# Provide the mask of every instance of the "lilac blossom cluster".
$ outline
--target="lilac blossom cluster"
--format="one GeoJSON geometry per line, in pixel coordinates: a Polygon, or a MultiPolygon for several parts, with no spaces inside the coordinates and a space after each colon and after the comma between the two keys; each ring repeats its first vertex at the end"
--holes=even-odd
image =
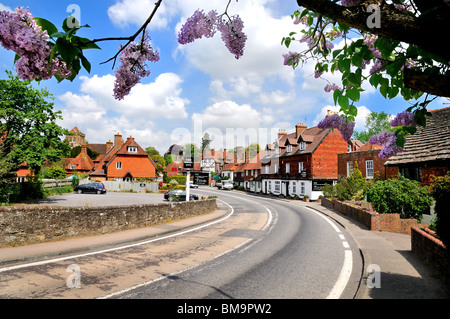
{"type": "MultiPolygon", "coordinates": [[[[370,138],[369,143],[379,145],[383,147],[378,156],[382,158],[387,158],[395,155],[403,150],[402,148],[396,145],[396,136],[394,132],[384,132],[370,138]]],[[[414,119],[414,114],[406,111],[398,113],[396,117],[390,122],[391,127],[404,126],[416,126],[414,119]]]]}
{"type": "Polygon", "coordinates": [[[342,6],[351,7],[349,6],[354,6],[358,5],[361,1],[362,0],[342,0],[341,3],[342,6]]]}
{"type": "Polygon", "coordinates": [[[194,40],[202,38],[203,36],[209,38],[213,37],[216,31],[216,24],[218,19],[217,12],[213,10],[208,13],[209,14],[204,14],[202,10],[196,10],[192,16],[188,18],[186,22],[182,27],[178,35],[178,42],[181,44],[185,44],[193,42],[194,40]]]}
{"type": "Polygon", "coordinates": [[[41,79],[47,80],[51,78],[56,74],[63,78],[70,76],[71,72],[67,67],[65,63],[57,58],[50,60],[51,48],[48,43],[49,37],[48,33],[39,26],[37,24],[28,8],[18,7],[14,12],[0,11],[0,42],[5,49],[14,51],[20,58],[16,63],[16,70],[20,79],[24,80],[41,79]]]}
{"type": "Polygon", "coordinates": [[[230,52],[230,53],[234,54],[236,59],[238,59],[243,55],[247,37],[243,32],[243,22],[237,14],[236,16],[232,17],[230,21],[224,21],[220,19],[218,23],[217,28],[221,33],[221,37],[226,46],[230,52]]]}
{"type": "Polygon", "coordinates": [[[153,62],[159,61],[159,53],[154,50],[150,42],[150,37],[146,31],[142,39],[137,43],[130,43],[121,53],[119,60],[121,64],[119,68],[115,72],[116,78],[114,88],[114,97],[118,100],[123,100],[130,92],[133,87],[141,81],[141,78],[149,76],[151,72],[148,70],[146,62],[148,61],[153,62]]]}
{"type": "Polygon", "coordinates": [[[181,44],[185,44],[190,43],[197,39],[204,37],[213,37],[217,30],[221,32],[221,38],[230,52],[238,59],[243,55],[247,37],[243,31],[243,22],[238,15],[231,17],[226,21],[222,20],[222,18],[218,16],[216,11],[211,11],[207,14],[204,14],[203,11],[196,10],[192,16],[188,18],[186,22],[182,27],[178,35],[178,42],[181,44]]]}
{"type": "Polygon", "coordinates": [[[284,59],[284,65],[291,66],[297,65],[300,60],[300,54],[295,52],[290,52],[286,54],[284,54],[282,55],[284,59]]]}
{"type": "Polygon", "coordinates": [[[402,126],[416,126],[416,124],[414,120],[414,114],[410,112],[406,111],[404,111],[402,112],[397,114],[397,115],[390,123],[391,127],[402,126]]]}
{"type": "Polygon", "coordinates": [[[340,132],[342,136],[345,141],[349,141],[350,140],[354,130],[355,125],[355,121],[349,121],[345,119],[337,114],[333,114],[333,115],[325,117],[318,125],[317,127],[321,129],[334,128],[338,129],[340,132]]]}
{"type": "Polygon", "coordinates": [[[384,132],[377,135],[373,136],[369,139],[369,143],[371,144],[375,144],[383,147],[378,156],[381,158],[388,158],[397,154],[403,151],[403,149],[396,144],[397,139],[395,133],[396,132],[392,132],[384,131],[384,132]]]}
{"type": "Polygon", "coordinates": [[[334,83],[332,84],[328,84],[324,87],[324,91],[328,93],[332,91],[339,90],[341,90],[341,87],[340,87],[334,83]]]}

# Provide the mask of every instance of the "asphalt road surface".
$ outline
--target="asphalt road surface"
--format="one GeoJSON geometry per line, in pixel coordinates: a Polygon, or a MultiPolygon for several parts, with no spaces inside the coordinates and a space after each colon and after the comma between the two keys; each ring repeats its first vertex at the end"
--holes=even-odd
{"type": "MultiPolygon", "coordinates": [[[[231,214],[225,220],[191,232],[185,232],[155,241],[139,243],[112,250],[93,252],[31,264],[17,265],[0,269],[0,298],[61,298],[90,299],[95,298],[168,299],[232,299],[265,299],[306,298],[311,299],[334,298],[353,298],[357,290],[362,272],[362,264],[359,252],[350,235],[338,224],[306,206],[304,202],[264,198],[237,191],[221,191],[206,187],[194,191],[200,195],[216,195],[220,206],[230,208],[231,214]]],[[[106,195],[85,195],[69,194],[67,198],[81,200],[89,197],[96,203],[112,195],[106,202],[111,205],[116,194],[126,195],[126,203],[133,204],[139,197],[162,202],[162,195],[119,193],[110,193],[106,195]]]]}

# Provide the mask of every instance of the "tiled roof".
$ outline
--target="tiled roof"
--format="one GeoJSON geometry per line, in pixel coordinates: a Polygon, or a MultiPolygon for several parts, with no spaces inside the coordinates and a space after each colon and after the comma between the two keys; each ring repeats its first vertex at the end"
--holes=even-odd
{"type": "Polygon", "coordinates": [[[79,171],[88,171],[92,170],[94,166],[94,162],[93,161],[85,152],[81,151],[75,158],[71,159],[70,160],[66,167],[68,167],[68,165],[76,165],[76,170],[79,171]]]}
{"type": "Polygon", "coordinates": [[[404,151],[396,155],[389,158],[385,165],[393,165],[442,160],[450,160],[450,107],[448,108],[434,110],[430,110],[432,116],[426,117],[427,122],[425,127],[419,127],[416,133],[407,137],[405,141],[404,151]]]}

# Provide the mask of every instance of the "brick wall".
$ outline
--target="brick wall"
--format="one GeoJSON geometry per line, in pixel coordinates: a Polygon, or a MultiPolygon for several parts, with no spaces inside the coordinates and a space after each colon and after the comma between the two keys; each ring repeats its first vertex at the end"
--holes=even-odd
{"type": "Polygon", "coordinates": [[[401,219],[399,214],[382,214],[344,203],[336,199],[331,200],[327,198],[322,198],[321,205],[337,211],[340,213],[350,217],[366,226],[369,230],[378,231],[396,232],[397,233],[411,234],[411,227],[418,226],[418,223],[416,219],[401,219]]]}
{"type": "Polygon", "coordinates": [[[140,205],[97,207],[59,207],[31,205],[27,206],[0,206],[0,247],[15,245],[24,245],[83,236],[96,235],[136,228],[146,227],[214,212],[217,208],[215,199],[197,201],[140,205]]]}
{"type": "Polygon", "coordinates": [[[371,160],[373,161],[374,174],[374,178],[379,177],[385,179],[387,174],[385,170],[384,164],[387,159],[383,159],[378,156],[380,150],[371,150],[369,151],[365,151],[346,153],[338,154],[338,171],[339,177],[347,177],[347,162],[357,162],[359,170],[361,171],[363,177],[366,178],[366,161],[371,160]]]}
{"type": "Polygon", "coordinates": [[[422,229],[418,227],[412,227],[411,234],[411,251],[428,265],[436,269],[436,271],[444,275],[443,277],[447,278],[447,282],[450,282],[450,258],[449,253],[445,245],[439,239],[435,237],[433,232],[426,228],[422,229]]]}
{"type": "Polygon", "coordinates": [[[312,156],[312,173],[313,177],[317,179],[337,179],[338,175],[338,159],[337,154],[343,153],[347,152],[347,148],[348,144],[342,137],[338,129],[334,129],[325,137],[323,141],[318,147],[312,156]]]}

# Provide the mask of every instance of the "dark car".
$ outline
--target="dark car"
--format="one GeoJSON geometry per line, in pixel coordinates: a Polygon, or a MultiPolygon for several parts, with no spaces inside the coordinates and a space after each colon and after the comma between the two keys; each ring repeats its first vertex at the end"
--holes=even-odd
{"type": "MultiPolygon", "coordinates": [[[[186,201],[186,192],[182,190],[170,190],[164,193],[164,199],[170,201],[186,201]]],[[[190,194],[190,200],[198,200],[198,196],[193,194],[190,194]]]]}
{"type": "Polygon", "coordinates": [[[75,186],[74,191],[78,193],[78,194],[85,193],[91,193],[104,194],[106,193],[106,189],[103,183],[97,182],[91,182],[93,183],[89,183],[81,185],[75,186]]]}

